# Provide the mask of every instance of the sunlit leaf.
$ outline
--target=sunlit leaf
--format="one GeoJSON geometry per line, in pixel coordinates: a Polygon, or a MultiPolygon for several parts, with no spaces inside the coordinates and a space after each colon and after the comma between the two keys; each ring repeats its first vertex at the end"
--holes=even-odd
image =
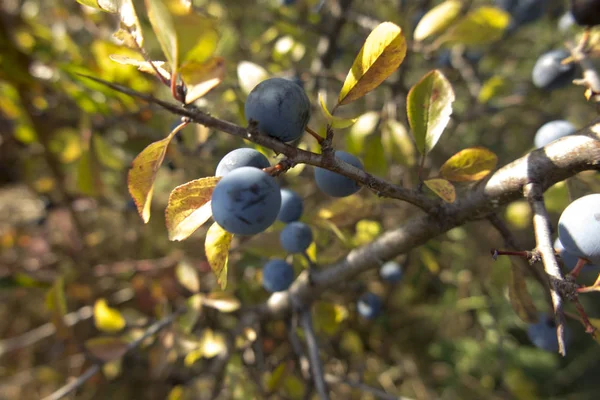
{"type": "Polygon", "coordinates": [[[135,10],[132,0],[119,0],[118,3],[119,7],[118,12],[121,20],[120,25],[120,29],[113,35],[118,39],[123,41],[127,46],[135,48],[142,48],[144,42],[142,29],[135,10]]]}
{"type": "Polygon", "coordinates": [[[200,294],[196,294],[189,297],[186,301],[186,311],[178,319],[178,326],[186,333],[191,333],[197,322],[201,314],[204,295],[200,294]]]}
{"type": "Polygon", "coordinates": [[[128,349],[128,342],[122,338],[116,337],[97,337],[85,341],[85,348],[95,358],[104,362],[116,360],[125,355],[128,349]]]}
{"type": "Polygon", "coordinates": [[[105,299],[101,298],[96,301],[94,307],[94,320],[96,328],[105,332],[117,332],[121,330],[125,327],[126,323],[125,319],[117,309],[109,307],[105,299]]]}
{"type": "Polygon", "coordinates": [[[344,307],[340,305],[321,301],[315,304],[313,310],[313,319],[315,328],[329,335],[335,334],[340,327],[340,325],[348,316],[348,310],[344,307]]]}
{"type": "Polygon", "coordinates": [[[118,10],[118,0],[77,0],[78,3],[100,10],[111,13],[116,13],[118,10]]]}
{"type": "Polygon", "coordinates": [[[175,269],[175,274],[179,283],[191,292],[196,294],[200,289],[200,283],[199,279],[198,272],[193,266],[192,264],[184,260],[184,261],[179,262],[175,269]]]}
{"type": "Polygon", "coordinates": [[[404,59],[407,47],[405,38],[400,27],[390,22],[384,22],[379,25],[371,32],[353,63],[352,67],[347,76],[338,98],[338,105],[347,104],[361,97],[378,86],[398,68],[404,59]]]}
{"type": "Polygon", "coordinates": [[[192,351],[187,354],[184,360],[184,364],[188,367],[192,365],[198,360],[202,358],[212,358],[227,351],[226,337],[222,333],[216,332],[210,329],[205,329],[199,340],[197,349],[192,351]]]}
{"type": "Polygon", "coordinates": [[[166,220],[166,224],[170,240],[183,240],[190,236],[193,232],[205,223],[212,215],[211,206],[210,202],[213,190],[221,177],[208,177],[188,182],[175,188],[170,194],[167,207],[165,212],[166,220]]]}
{"type": "Polygon", "coordinates": [[[442,73],[438,70],[433,70],[427,74],[416,84],[410,90],[407,99],[407,112],[410,125],[416,144],[417,148],[421,154],[426,154],[435,146],[442,134],[449,121],[452,110],[452,104],[455,99],[454,92],[450,83],[442,73]]]}
{"type": "Polygon", "coordinates": [[[485,45],[499,40],[503,35],[510,22],[511,17],[507,12],[495,7],[487,6],[483,6],[469,13],[460,20],[441,37],[440,41],[445,43],[471,45],[485,45]]]}
{"type": "Polygon", "coordinates": [[[355,233],[353,243],[357,246],[363,245],[369,243],[382,233],[382,225],[377,221],[364,219],[356,222],[355,233]]]}
{"type": "Polygon", "coordinates": [[[128,189],[136,205],[139,214],[145,223],[149,222],[150,216],[150,208],[156,175],[164,159],[168,147],[172,139],[176,133],[175,129],[164,139],[152,143],[143,150],[133,161],[128,174],[128,189]]]}
{"type": "Polygon", "coordinates": [[[266,387],[269,392],[275,392],[279,390],[283,382],[283,378],[289,373],[288,367],[288,363],[282,362],[270,373],[266,381],[266,387]]]}
{"type": "Polygon", "coordinates": [[[91,139],[93,143],[92,147],[96,156],[97,160],[103,165],[108,168],[116,170],[120,170],[124,165],[124,161],[119,155],[118,151],[105,140],[102,136],[97,134],[93,134],[91,139]]]}
{"type": "Polygon", "coordinates": [[[385,154],[394,161],[401,164],[409,167],[415,165],[415,147],[405,126],[397,120],[388,119],[382,123],[381,132],[381,139],[385,154]]]}
{"type": "Polygon", "coordinates": [[[346,128],[353,125],[357,120],[357,118],[345,118],[333,116],[329,111],[325,103],[324,96],[320,92],[318,96],[320,108],[324,117],[326,118],[328,122],[333,128],[342,129],[346,128]]]}
{"type": "Polygon", "coordinates": [[[81,156],[82,150],[81,137],[77,130],[69,128],[63,128],[58,130],[52,135],[49,145],[50,150],[58,156],[61,162],[67,164],[75,161],[81,156]]]}
{"type": "Polygon", "coordinates": [[[227,313],[237,311],[241,306],[240,300],[236,298],[233,294],[226,292],[214,292],[206,296],[204,300],[204,305],[209,307],[214,308],[222,312],[227,313]]]}
{"type": "Polygon", "coordinates": [[[462,150],[454,155],[444,163],[440,169],[440,176],[450,181],[462,182],[469,181],[476,181],[482,179],[495,169],[498,160],[496,154],[485,148],[481,147],[474,147],[462,150]]]}
{"type": "Polygon", "coordinates": [[[181,66],[188,61],[201,64],[207,61],[214,54],[219,38],[218,34],[215,27],[215,19],[195,13],[180,15],[173,15],[172,20],[174,25],[177,41],[178,51],[177,66],[181,66]]]}
{"type": "Polygon", "coordinates": [[[380,112],[371,111],[363,114],[354,120],[356,121],[349,131],[345,136],[346,142],[346,150],[351,153],[355,154],[359,154],[362,152],[366,138],[374,132],[380,119],[380,112]]]}
{"type": "Polygon", "coordinates": [[[246,95],[249,94],[252,89],[261,82],[269,78],[269,73],[262,67],[257,64],[247,61],[243,61],[238,64],[237,69],[237,73],[239,84],[242,90],[246,95]]]}
{"type": "Polygon", "coordinates": [[[511,262],[511,269],[509,285],[509,297],[511,305],[514,310],[519,317],[521,319],[525,322],[533,323],[537,321],[538,314],[532,298],[527,289],[524,273],[520,267],[511,262]]]}
{"type": "Polygon", "coordinates": [[[203,96],[216,86],[220,84],[223,79],[225,72],[225,60],[221,57],[217,57],[203,63],[192,61],[188,61],[181,66],[180,72],[181,76],[187,87],[187,92],[185,98],[185,103],[188,104],[192,103],[203,96]]]}
{"type": "Polygon", "coordinates": [[[456,19],[460,14],[462,6],[462,2],[457,0],[447,0],[428,11],[421,19],[417,25],[414,32],[414,39],[417,41],[422,41],[428,37],[442,32],[448,28],[456,19]]]}
{"type": "MultiPolygon", "coordinates": [[[[121,55],[116,55],[114,54],[109,56],[110,59],[118,63],[125,65],[132,65],[137,67],[140,71],[151,74],[156,76],[156,71],[149,62],[121,55]]],[[[171,75],[169,66],[166,62],[162,61],[151,61],[154,66],[165,79],[170,79],[171,75]]]]}
{"type": "Polygon", "coordinates": [[[424,184],[444,201],[449,203],[453,203],[456,198],[456,194],[454,186],[448,181],[444,179],[439,179],[431,179],[424,181],[424,184]]]}
{"type": "Polygon", "coordinates": [[[507,87],[507,83],[503,76],[495,75],[485,81],[481,88],[477,98],[480,103],[484,104],[489,102],[492,98],[496,97],[500,94],[504,93],[507,87]]]}
{"type": "Polygon", "coordinates": [[[212,224],[207,233],[205,241],[205,251],[207,259],[212,269],[216,276],[221,289],[225,289],[227,284],[227,267],[229,250],[233,236],[231,233],[227,232],[216,223],[212,224]]]}
{"type": "Polygon", "coordinates": [[[376,135],[368,138],[365,146],[363,160],[365,170],[374,175],[385,176],[388,171],[388,164],[386,159],[384,146],[380,136],[376,135]]]}
{"type": "Polygon", "coordinates": [[[179,54],[179,49],[177,39],[177,35],[174,22],[171,15],[162,0],[145,0],[147,10],[150,23],[159,42],[164,54],[174,71],[178,70],[179,54]]]}

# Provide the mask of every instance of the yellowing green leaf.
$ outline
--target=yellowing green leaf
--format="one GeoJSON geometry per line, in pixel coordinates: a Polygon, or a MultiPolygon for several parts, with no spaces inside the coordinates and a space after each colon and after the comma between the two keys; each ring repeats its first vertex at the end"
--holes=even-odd
{"type": "Polygon", "coordinates": [[[341,323],[348,317],[348,310],[343,306],[331,303],[323,302],[317,302],[314,307],[313,314],[313,321],[317,329],[329,335],[335,334],[339,328],[341,323]]]}
{"type": "Polygon", "coordinates": [[[353,125],[357,120],[357,118],[345,118],[333,116],[329,111],[325,103],[325,100],[322,94],[323,93],[319,93],[319,100],[320,108],[324,116],[332,127],[332,128],[343,129],[353,125]]]}
{"type": "Polygon", "coordinates": [[[77,0],[78,3],[100,10],[111,13],[117,12],[118,8],[117,3],[118,5],[118,0],[77,0]]]}
{"type": "Polygon", "coordinates": [[[181,330],[187,334],[191,333],[197,322],[201,314],[204,296],[201,294],[196,294],[189,297],[186,301],[186,311],[178,319],[178,325],[181,330]]]}
{"type": "Polygon", "coordinates": [[[241,302],[233,294],[226,292],[213,292],[204,298],[203,302],[205,306],[209,307],[214,308],[222,312],[227,313],[237,311],[241,306],[241,302]]]}
{"type": "Polygon", "coordinates": [[[175,129],[164,139],[152,143],[143,150],[133,161],[128,174],[128,186],[129,192],[135,203],[139,214],[146,224],[150,218],[150,208],[156,175],[164,159],[169,144],[176,133],[178,129],[175,129]]]}
{"type": "Polygon", "coordinates": [[[125,319],[117,309],[109,307],[105,299],[101,298],[96,301],[94,307],[94,320],[96,328],[105,332],[117,332],[121,330],[125,327],[126,323],[125,319]]]}
{"type": "Polygon", "coordinates": [[[338,98],[338,105],[347,104],[361,97],[378,86],[398,68],[404,59],[407,47],[405,38],[400,27],[390,22],[384,22],[379,25],[371,32],[353,63],[352,67],[347,76],[338,98]]]}
{"type": "Polygon", "coordinates": [[[463,2],[455,0],[447,0],[428,11],[421,19],[417,25],[414,32],[414,39],[417,41],[422,41],[428,37],[442,32],[448,28],[456,19],[460,14],[463,2]]]}
{"type": "Polygon", "coordinates": [[[225,289],[227,284],[227,267],[229,250],[233,236],[231,233],[227,232],[215,222],[208,230],[205,241],[205,251],[207,259],[212,269],[216,276],[221,289],[225,289]]]}
{"type": "MultiPolygon", "coordinates": [[[[112,54],[108,57],[112,60],[118,63],[125,65],[132,65],[137,67],[140,71],[151,74],[156,76],[156,71],[149,62],[121,55],[112,54]]],[[[171,75],[169,66],[166,62],[162,61],[151,61],[154,66],[165,79],[170,79],[171,75]]]]}
{"type": "Polygon", "coordinates": [[[142,48],[144,42],[142,30],[132,0],[119,0],[118,4],[119,6],[118,13],[121,19],[120,28],[114,35],[117,39],[122,40],[127,46],[135,48],[142,48]]]}
{"type": "Polygon", "coordinates": [[[483,6],[469,13],[459,21],[440,38],[440,41],[445,43],[471,45],[485,45],[499,40],[503,35],[510,22],[510,14],[498,8],[489,6],[483,6]]]}
{"type": "Polygon", "coordinates": [[[269,73],[262,67],[257,64],[247,61],[243,61],[238,64],[237,70],[237,74],[240,87],[245,94],[249,94],[252,89],[261,82],[269,78],[269,73]]]}
{"type": "Polygon", "coordinates": [[[537,311],[532,298],[527,289],[524,273],[520,267],[511,262],[511,271],[509,285],[509,299],[512,307],[518,316],[525,322],[533,323],[537,321],[537,311]]]}
{"type": "Polygon", "coordinates": [[[175,272],[176,277],[179,283],[191,292],[196,294],[200,289],[200,283],[197,270],[188,262],[184,260],[179,263],[176,267],[175,272]]]}
{"type": "Polygon", "coordinates": [[[179,66],[188,61],[202,64],[207,61],[214,53],[219,39],[218,34],[215,28],[215,21],[213,18],[201,15],[197,13],[192,13],[183,15],[173,15],[172,18],[175,30],[175,35],[177,39],[178,52],[177,65],[179,66]]]}
{"type": "Polygon", "coordinates": [[[381,234],[382,228],[381,224],[377,221],[364,219],[356,223],[356,232],[353,241],[356,246],[364,245],[372,241],[381,234]]]}
{"type": "Polygon", "coordinates": [[[150,23],[161,47],[164,54],[174,71],[178,70],[179,54],[179,49],[177,39],[177,35],[174,22],[171,15],[162,0],[145,0],[146,7],[150,23]]]}
{"type": "Polygon", "coordinates": [[[205,223],[212,215],[210,200],[215,187],[221,178],[219,177],[208,177],[188,182],[175,188],[170,194],[167,207],[165,212],[166,220],[166,225],[170,240],[176,241],[183,240],[190,236],[193,232],[205,223]]]}
{"type": "Polygon", "coordinates": [[[381,130],[381,139],[384,150],[384,152],[388,158],[402,165],[409,166],[409,167],[414,165],[416,161],[415,154],[415,148],[413,142],[410,137],[407,130],[403,124],[396,120],[389,119],[383,122],[381,130]]]}
{"type": "Polygon", "coordinates": [[[442,134],[450,119],[452,112],[452,104],[455,99],[455,96],[451,84],[439,70],[433,70],[427,74],[416,84],[410,90],[407,97],[407,112],[410,125],[416,144],[417,148],[421,154],[426,154],[435,146],[442,134]]]}
{"type": "Polygon", "coordinates": [[[288,363],[282,362],[274,369],[272,373],[270,373],[266,381],[266,387],[269,392],[275,392],[279,390],[283,382],[283,378],[289,373],[288,368],[288,363]]]}
{"type": "Polygon", "coordinates": [[[444,201],[449,203],[453,203],[456,199],[456,195],[454,186],[448,181],[444,179],[439,179],[435,178],[424,181],[424,184],[444,201]]]}
{"type": "Polygon", "coordinates": [[[361,115],[356,119],[356,123],[351,127],[347,135],[345,135],[346,143],[346,150],[351,153],[358,154],[362,152],[367,137],[374,132],[380,119],[380,115],[379,112],[372,111],[361,115]]]}
{"type": "Polygon", "coordinates": [[[221,57],[216,57],[204,63],[192,61],[185,62],[181,67],[180,72],[181,76],[187,87],[187,92],[185,98],[185,103],[188,104],[192,103],[203,96],[215,87],[221,83],[225,73],[225,60],[221,57]]]}
{"type": "Polygon", "coordinates": [[[85,343],[86,350],[95,358],[104,362],[107,362],[119,359],[126,354],[129,345],[127,341],[121,338],[115,337],[98,337],[96,338],[88,339],[85,343]]]}
{"type": "Polygon", "coordinates": [[[478,95],[478,101],[483,104],[487,103],[493,98],[504,92],[507,85],[505,80],[502,76],[495,75],[488,79],[482,86],[478,95]]]}
{"type": "Polygon", "coordinates": [[[440,176],[450,181],[460,182],[471,181],[476,181],[482,179],[495,169],[498,160],[496,155],[489,150],[482,147],[474,147],[462,150],[454,155],[444,163],[440,169],[440,176]]]}

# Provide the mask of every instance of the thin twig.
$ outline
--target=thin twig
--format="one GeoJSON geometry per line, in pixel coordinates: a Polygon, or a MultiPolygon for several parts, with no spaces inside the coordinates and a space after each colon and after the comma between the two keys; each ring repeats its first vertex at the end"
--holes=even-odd
{"type": "Polygon", "coordinates": [[[318,394],[321,400],[329,400],[329,392],[324,377],[322,364],[319,355],[319,348],[313,326],[311,313],[308,307],[300,311],[299,317],[301,326],[305,335],[309,359],[311,374],[318,394]]]}
{"type": "Polygon", "coordinates": [[[550,219],[544,203],[543,190],[536,184],[531,183],[524,186],[524,193],[529,203],[533,213],[533,222],[536,241],[536,248],[541,255],[545,271],[550,279],[550,293],[554,310],[559,349],[559,353],[564,356],[566,355],[565,339],[564,335],[565,325],[565,318],[563,310],[563,302],[558,285],[565,280],[561,273],[552,244],[550,219]]]}
{"type": "MultiPolygon", "coordinates": [[[[44,400],[58,400],[66,396],[79,388],[99,371],[106,362],[104,361],[99,361],[89,368],[75,380],[65,385],[53,393],[43,399],[44,400]]],[[[125,353],[127,353],[137,348],[148,338],[173,323],[176,318],[186,310],[182,308],[168,316],[154,323],[145,331],[143,335],[128,344],[125,353]]]]}

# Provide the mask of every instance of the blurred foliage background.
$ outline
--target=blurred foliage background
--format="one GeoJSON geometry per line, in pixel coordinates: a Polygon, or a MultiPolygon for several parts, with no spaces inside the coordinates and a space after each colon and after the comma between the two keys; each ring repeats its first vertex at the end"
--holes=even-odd
{"type": "MultiPolygon", "coordinates": [[[[226,342],[243,310],[268,298],[260,283],[260,268],[269,258],[286,256],[278,243],[279,223],[257,237],[235,240],[229,262],[229,286],[223,295],[204,257],[203,228],[184,242],[169,242],[162,215],[171,189],[190,180],[212,175],[220,158],[234,148],[252,144],[201,126],[188,126],[169,149],[156,183],[151,221],[144,226],[128,195],[126,180],[128,164],[145,146],[166,136],[178,121],[176,116],[81,77],[85,73],[166,99],[170,92],[151,76],[110,60],[109,55],[135,56],[135,51],[119,45],[112,36],[118,24],[114,17],[71,1],[3,0],[0,13],[0,399],[31,399],[46,396],[98,359],[111,359],[72,399],[205,399],[222,379],[225,389],[220,398],[303,399],[308,389],[296,364],[284,321],[268,321],[236,338],[236,350],[223,370],[217,369],[226,342]],[[170,327],[121,359],[110,352],[121,350],[122,339],[138,338],[151,321],[163,317],[187,302],[190,310],[170,327]],[[103,347],[93,340],[110,337],[103,347]],[[214,300],[200,305],[200,297],[214,300]]],[[[575,319],[569,321],[571,337],[566,358],[534,347],[507,296],[512,261],[502,257],[493,262],[489,248],[504,248],[504,240],[487,221],[455,229],[398,259],[406,270],[400,284],[384,283],[374,270],[323,294],[313,309],[326,374],[358,382],[395,394],[420,399],[597,399],[599,390],[600,348],[575,319]],[[356,313],[355,300],[367,290],[384,297],[384,314],[371,322],[356,313]]],[[[409,44],[408,57],[397,73],[378,89],[340,111],[344,116],[361,116],[357,125],[337,132],[334,146],[360,156],[369,172],[409,187],[415,186],[418,156],[407,130],[405,99],[409,88],[431,69],[439,68],[452,83],[457,96],[451,123],[424,167],[431,177],[449,156],[468,146],[485,146],[496,153],[502,166],[532,150],[535,130],[548,120],[567,119],[580,129],[597,115],[578,86],[543,93],[531,84],[531,70],[538,56],[576,38],[581,29],[556,27],[566,8],[562,1],[547,0],[543,16],[506,34],[502,40],[482,47],[456,46],[439,48],[409,44]]],[[[314,106],[310,127],[324,133],[326,121],[318,110],[317,91],[328,93],[331,104],[367,34],[380,21],[391,20],[403,28],[409,40],[418,18],[438,1],[373,0],[369,1],[305,0],[285,7],[275,0],[196,0],[196,11],[217,21],[218,35],[204,38],[227,63],[224,82],[195,105],[220,118],[244,125],[243,102],[258,77],[279,76],[301,80],[314,106]],[[344,4],[350,4],[341,23],[339,17],[344,4]]],[[[317,235],[311,251],[318,264],[327,265],[386,230],[399,226],[416,211],[408,205],[379,197],[366,190],[343,200],[328,199],[315,188],[311,168],[300,165],[278,179],[283,186],[295,189],[305,200],[305,220],[317,235]]],[[[584,173],[547,191],[546,198],[554,223],[571,199],[600,188],[597,174],[584,173]]],[[[525,250],[535,247],[528,205],[518,201],[499,213],[525,250]]],[[[163,59],[141,2],[135,2],[152,60],[163,59]]],[[[331,386],[336,399],[371,399],[375,395],[341,384],[331,386]]],[[[539,311],[549,311],[546,292],[529,276],[526,285],[539,311]]],[[[591,317],[600,317],[597,294],[588,294],[581,299],[591,317]]],[[[296,145],[318,151],[315,141],[308,135],[296,145]]],[[[470,6],[492,5],[492,1],[474,0],[470,6]]],[[[189,36],[203,38],[203,31],[191,28],[189,36]]],[[[298,272],[306,267],[300,258],[293,260],[298,272]]],[[[273,164],[279,158],[263,148],[273,164]]],[[[471,189],[463,184],[458,195],[471,189]]]]}

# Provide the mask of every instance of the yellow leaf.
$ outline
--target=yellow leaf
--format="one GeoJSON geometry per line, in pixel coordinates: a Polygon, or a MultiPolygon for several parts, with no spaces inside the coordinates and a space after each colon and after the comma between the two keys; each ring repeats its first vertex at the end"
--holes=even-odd
{"type": "Polygon", "coordinates": [[[483,6],[469,13],[459,21],[440,38],[440,42],[445,43],[471,45],[483,45],[488,44],[500,39],[503,35],[510,22],[510,14],[498,8],[489,6],[483,6]]]}
{"type": "Polygon", "coordinates": [[[210,294],[204,298],[203,303],[204,305],[209,307],[214,308],[222,312],[227,313],[237,311],[241,306],[240,300],[236,298],[233,294],[225,292],[215,292],[210,294]]]}
{"type": "Polygon", "coordinates": [[[96,358],[104,362],[107,362],[119,359],[128,351],[128,343],[126,340],[116,337],[98,337],[96,338],[88,339],[85,343],[85,349],[96,358]]]}
{"type": "Polygon", "coordinates": [[[117,309],[109,307],[105,299],[101,298],[96,301],[94,307],[94,319],[96,328],[105,332],[117,332],[121,330],[125,327],[126,323],[125,319],[117,309]]]}
{"type": "Polygon", "coordinates": [[[192,103],[207,93],[222,82],[225,72],[225,60],[221,57],[216,57],[208,61],[201,63],[194,61],[185,62],[181,67],[180,72],[181,76],[187,87],[187,92],[185,98],[185,103],[188,104],[192,103]]]}
{"type": "Polygon", "coordinates": [[[450,181],[460,182],[471,181],[476,181],[482,179],[490,173],[497,166],[497,156],[489,150],[482,147],[474,147],[462,150],[454,155],[444,163],[440,169],[440,176],[450,181]]]}
{"type": "Polygon", "coordinates": [[[221,289],[225,289],[227,284],[227,266],[229,250],[233,236],[232,234],[224,230],[215,222],[208,230],[205,241],[205,252],[209,263],[216,276],[221,289]]]}
{"type": "Polygon", "coordinates": [[[187,354],[184,360],[184,364],[189,367],[195,363],[198,359],[205,358],[212,358],[228,350],[225,337],[222,333],[216,332],[210,329],[205,329],[198,343],[198,348],[187,354]]]}
{"type": "Polygon", "coordinates": [[[128,174],[128,189],[136,205],[139,214],[145,223],[149,222],[150,216],[150,209],[152,196],[156,175],[164,159],[168,146],[179,129],[175,129],[164,139],[152,143],[143,150],[133,161],[128,174]]]}
{"type": "Polygon", "coordinates": [[[171,79],[170,66],[166,62],[162,61],[152,61],[152,65],[147,61],[140,60],[126,56],[115,54],[113,54],[108,56],[110,59],[120,64],[125,65],[129,65],[136,66],[140,71],[151,74],[156,76],[156,70],[151,66],[153,65],[165,79],[171,79]]]}
{"type": "Polygon", "coordinates": [[[193,293],[197,293],[200,289],[200,283],[197,270],[188,262],[184,260],[179,263],[176,267],[175,272],[176,277],[180,284],[193,293]]]}
{"type": "Polygon", "coordinates": [[[125,45],[134,48],[142,48],[144,42],[142,30],[132,0],[121,0],[117,3],[119,7],[118,12],[121,20],[119,29],[113,36],[123,41],[125,45]]]}
{"type": "Polygon", "coordinates": [[[174,71],[178,70],[180,58],[180,52],[175,23],[165,4],[160,0],[145,0],[148,17],[151,25],[165,56],[171,65],[174,71]]]}
{"type": "Polygon", "coordinates": [[[357,120],[357,118],[346,118],[336,117],[331,114],[327,108],[324,97],[323,97],[322,93],[319,93],[319,100],[320,108],[322,112],[324,117],[326,118],[328,122],[333,128],[342,129],[346,128],[354,124],[357,120]]]}
{"type": "Polygon", "coordinates": [[[221,178],[219,177],[208,177],[188,182],[175,188],[170,195],[165,213],[166,219],[166,225],[170,240],[175,241],[183,240],[190,236],[193,232],[206,222],[212,215],[210,200],[215,187],[221,178]]]}
{"type": "Polygon", "coordinates": [[[421,19],[415,29],[413,37],[417,41],[422,41],[428,37],[442,32],[451,25],[460,14],[463,2],[455,0],[448,0],[429,10],[421,19]]]}
{"type": "Polygon", "coordinates": [[[362,48],[353,63],[352,67],[347,76],[338,98],[338,104],[334,109],[341,105],[347,104],[361,97],[378,86],[398,68],[404,59],[407,47],[405,38],[400,27],[390,22],[384,22],[377,26],[367,38],[362,48]]]}
{"type": "Polygon", "coordinates": [[[504,78],[498,75],[494,75],[483,84],[478,95],[478,101],[483,104],[487,103],[493,98],[504,92],[507,86],[507,84],[504,78]]]}
{"type": "Polygon", "coordinates": [[[449,203],[453,203],[456,199],[456,195],[454,186],[448,181],[444,179],[439,179],[435,178],[424,181],[424,184],[436,194],[445,201],[449,203]]]}

